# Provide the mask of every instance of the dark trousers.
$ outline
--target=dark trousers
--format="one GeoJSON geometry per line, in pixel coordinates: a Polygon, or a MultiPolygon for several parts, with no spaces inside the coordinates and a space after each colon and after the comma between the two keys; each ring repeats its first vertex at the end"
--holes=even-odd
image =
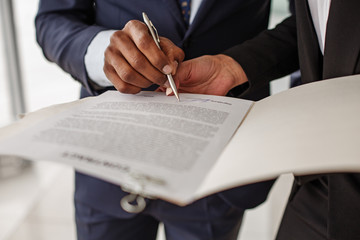
{"type": "Polygon", "coordinates": [[[295,182],[278,232],[276,240],[360,240],[360,174],[356,173],[336,173],[324,175],[299,177],[295,182]]]}
{"type": "Polygon", "coordinates": [[[241,211],[227,204],[223,199],[216,195],[213,195],[197,201],[190,205],[184,207],[180,207],[161,200],[153,200],[149,201],[144,212],[135,215],[131,218],[121,218],[107,214],[86,205],[76,202],[76,219],[78,240],[155,240],[159,222],[163,222],[165,229],[166,240],[236,240],[241,224],[244,211],[241,211]]]}
{"type": "Polygon", "coordinates": [[[328,194],[326,177],[325,176],[300,186],[295,180],[290,196],[289,200],[284,213],[280,227],[278,231],[277,240],[323,240],[327,239],[326,234],[327,229],[328,201],[328,194]]]}

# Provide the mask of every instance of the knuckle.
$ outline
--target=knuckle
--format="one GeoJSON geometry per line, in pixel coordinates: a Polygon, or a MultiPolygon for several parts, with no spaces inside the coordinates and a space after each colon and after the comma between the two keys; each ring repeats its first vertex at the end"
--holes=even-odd
{"type": "Polygon", "coordinates": [[[135,77],[136,79],[136,74],[132,71],[122,70],[119,74],[120,78],[124,81],[128,83],[130,83],[134,82],[135,77]]]}
{"type": "Polygon", "coordinates": [[[158,75],[153,77],[154,81],[154,83],[155,83],[161,86],[165,83],[167,79],[165,75],[164,74],[160,74],[158,75]]]}
{"type": "Polygon", "coordinates": [[[122,35],[122,31],[120,30],[115,32],[110,36],[110,43],[115,43],[118,38],[122,35]]]}
{"type": "Polygon", "coordinates": [[[117,80],[114,84],[114,86],[119,92],[124,93],[133,93],[134,91],[134,86],[132,86],[132,85],[125,82],[121,79],[117,80]]]}
{"type": "Polygon", "coordinates": [[[114,73],[115,71],[115,70],[112,65],[106,62],[105,62],[103,66],[103,70],[105,74],[107,73],[111,74],[109,73],[114,73]]]}
{"type": "Polygon", "coordinates": [[[128,34],[126,34],[122,33],[124,34],[119,34],[119,35],[116,39],[116,43],[121,44],[122,44],[128,40],[130,38],[126,35],[128,34]]]}
{"type": "Polygon", "coordinates": [[[167,63],[167,62],[160,58],[156,57],[152,60],[152,64],[158,68],[158,69],[162,70],[162,69],[167,63]]]}
{"type": "Polygon", "coordinates": [[[118,79],[118,77],[114,69],[110,66],[108,66],[104,65],[103,70],[105,75],[107,79],[109,79],[112,83],[117,81],[118,79]]]}
{"type": "Polygon", "coordinates": [[[107,60],[108,59],[112,56],[114,51],[112,47],[108,47],[108,49],[107,47],[104,53],[104,58],[106,62],[107,60]]]}
{"type": "Polygon", "coordinates": [[[120,30],[120,31],[115,32],[110,38],[110,46],[114,45],[118,45],[123,43],[123,42],[127,40],[128,36],[127,38],[126,32],[125,34],[124,32],[120,30]]]}
{"type": "Polygon", "coordinates": [[[127,32],[133,32],[131,33],[135,32],[137,33],[139,32],[143,32],[144,28],[145,26],[146,28],[145,24],[138,20],[131,20],[127,22],[124,27],[123,30],[127,32]]]}
{"type": "Polygon", "coordinates": [[[131,64],[133,67],[134,68],[138,70],[141,70],[145,68],[145,61],[142,55],[140,54],[134,54],[132,55],[131,64]]]}
{"type": "Polygon", "coordinates": [[[181,51],[181,49],[177,47],[174,47],[169,50],[169,54],[171,54],[174,58],[179,60],[181,61],[185,58],[185,54],[184,53],[182,49],[181,51]]]}
{"type": "Polygon", "coordinates": [[[128,30],[126,29],[131,29],[135,27],[137,25],[137,21],[135,20],[131,20],[127,22],[124,27],[124,31],[125,29],[128,30]]]}
{"type": "Polygon", "coordinates": [[[110,68],[106,62],[105,62],[103,66],[103,71],[108,78],[107,74],[109,73],[110,69],[110,68]]]}
{"type": "Polygon", "coordinates": [[[127,85],[122,82],[118,82],[120,83],[116,84],[116,86],[115,86],[118,91],[122,93],[127,93],[129,91],[127,85]]]}
{"type": "Polygon", "coordinates": [[[124,26],[128,29],[132,31],[143,32],[143,30],[146,28],[147,29],[146,25],[142,22],[138,20],[131,20],[124,26]]]}
{"type": "Polygon", "coordinates": [[[184,60],[185,56],[185,54],[183,50],[179,48],[177,48],[177,52],[175,53],[179,56],[179,60],[182,60],[180,61],[184,60]]]}
{"type": "Polygon", "coordinates": [[[144,50],[149,49],[151,41],[150,42],[148,38],[147,38],[148,36],[142,32],[138,34],[136,38],[136,41],[138,48],[144,50]]]}
{"type": "Polygon", "coordinates": [[[113,69],[119,70],[117,69],[122,69],[123,65],[122,63],[121,65],[121,58],[123,57],[115,52],[109,51],[110,52],[105,52],[104,62],[104,66],[107,65],[113,69]]]}

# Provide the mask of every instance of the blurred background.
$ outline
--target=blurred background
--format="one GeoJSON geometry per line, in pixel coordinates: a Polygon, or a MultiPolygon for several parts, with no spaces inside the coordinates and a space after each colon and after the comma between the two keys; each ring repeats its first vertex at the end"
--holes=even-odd
{"type": "MultiPolygon", "coordinates": [[[[54,64],[47,62],[35,41],[34,18],[37,10],[38,0],[0,0],[0,113],[0,128],[16,120],[17,113],[33,111],[48,106],[78,99],[80,85],[54,64]],[[16,41],[12,40],[11,29],[11,13],[8,6],[12,8],[16,41]],[[16,59],[12,53],[14,49],[18,51],[19,65],[16,67],[16,59]]],[[[72,240],[76,239],[73,209],[73,168],[48,162],[29,162],[11,158],[0,158],[0,240],[72,240]]],[[[292,175],[284,175],[279,178],[272,190],[266,203],[252,210],[247,211],[239,236],[239,240],[265,240],[274,238],[290,188],[292,179],[292,175]]],[[[273,0],[270,28],[288,15],[288,0],[273,0]]],[[[272,82],[271,86],[272,94],[289,88],[289,76],[272,82]]],[[[163,230],[160,229],[158,240],[164,240],[163,230]]]]}

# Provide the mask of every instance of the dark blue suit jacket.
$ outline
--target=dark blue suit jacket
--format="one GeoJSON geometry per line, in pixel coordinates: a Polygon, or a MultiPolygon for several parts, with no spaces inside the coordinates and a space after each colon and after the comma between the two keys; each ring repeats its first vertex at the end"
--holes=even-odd
{"type": "MultiPolygon", "coordinates": [[[[36,23],[37,39],[47,59],[58,64],[63,70],[69,73],[82,84],[87,91],[82,96],[95,95],[104,90],[96,90],[87,75],[84,63],[84,56],[93,37],[100,31],[110,29],[122,29],[129,20],[135,19],[142,20],[141,12],[146,12],[156,27],[160,35],[168,38],[185,51],[186,58],[191,58],[207,54],[217,54],[232,46],[240,43],[255,36],[260,32],[267,28],[270,8],[270,0],[204,0],[191,26],[187,29],[183,20],[176,0],[134,0],[130,1],[122,0],[40,0],[38,13],[36,17],[36,23]]],[[[76,180],[76,200],[87,203],[96,208],[100,208],[104,211],[124,217],[126,213],[119,211],[119,201],[125,193],[119,187],[88,176],[77,173],[76,180]]],[[[256,184],[227,191],[220,194],[224,199],[242,209],[254,207],[264,201],[273,181],[256,184]]],[[[268,86],[252,97],[253,101],[268,95],[268,86]]]]}

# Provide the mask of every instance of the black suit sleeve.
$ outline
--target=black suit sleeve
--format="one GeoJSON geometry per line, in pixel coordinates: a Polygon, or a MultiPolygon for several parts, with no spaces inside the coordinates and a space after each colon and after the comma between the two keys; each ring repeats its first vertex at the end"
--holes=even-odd
{"type": "Polygon", "coordinates": [[[38,13],[35,20],[36,34],[37,40],[42,49],[45,56],[48,60],[56,63],[65,71],[71,74],[73,78],[81,82],[84,87],[91,91],[89,84],[89,80],[85,69],[84,58],[88,46],[95,35],[104,28],[94,25],[94,2],[91,0],[75,0],[71,1],[55,0],[40,0],[38,13]]]}
{"type": "Polygon", "coordinates": [[[299,68],[297,45],[296,22],[295,16],[290,16],[272,30],[267,30],[263,32],[256,37],[230,49],[224,52],[224,54],[228,55],[236,60],[243,68],[249,80],[249,87],[245,94],[250,93],[269,83],[269,81],[285,76],[293,72],[299,68]]]}

